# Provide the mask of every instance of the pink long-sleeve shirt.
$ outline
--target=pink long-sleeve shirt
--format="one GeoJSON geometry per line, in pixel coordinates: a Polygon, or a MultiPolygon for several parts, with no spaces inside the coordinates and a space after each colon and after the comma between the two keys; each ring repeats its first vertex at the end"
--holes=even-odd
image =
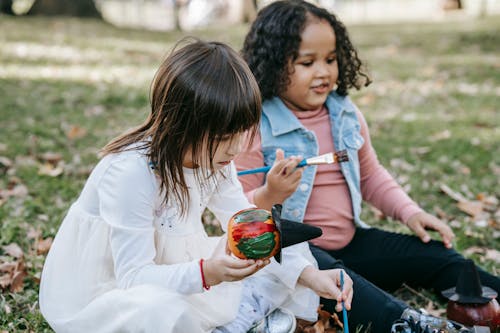
{"type": "MultiPolygon", "coordinates": [[[[320,227],[323,231],[323,235],[312,241],[315,245],[328,250],[336,250],[344,247],[354,238],[355,228],[350,193],[347,184],[338,164],[318,166],[310,199],[307,205],[303,222],[309,224],[320,227]],[[334,198],[332,205],[332,200],[324,200],[324,198],[334,198]]],[[[361,134],[365,141],[358,153],[359,157],[361,178],[361,190],[363,199],[379,209],[385,214],[406,223],[409,218],[422,210],[405,192],[383,166],[379,162],[375,151],[371,144],[368,127],[362,113],[357,110],[357,116],[361,126],[361,134]]],[[[319,155],[335,151],[328,112],[325,106],[318,110],[303,112],[293,112],[304,127],[311,131],[315,132],[319,146],[319,155]]],[[[236,160],[238,170],[256,168],[264,165],[264,161],[261,146],[261,138],[258,132],[251,145],[242,152],[236,160]]],[[[261,173],[238,177],[248,198],[252,203],[255,191],[265,183],[265,175],[261,173]]]]}

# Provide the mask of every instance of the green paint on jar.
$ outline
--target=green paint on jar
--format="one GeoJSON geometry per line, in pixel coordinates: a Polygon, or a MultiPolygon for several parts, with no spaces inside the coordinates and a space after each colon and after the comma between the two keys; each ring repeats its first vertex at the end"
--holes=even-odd
{"type": "Polygon", "coordinates": [[[237,247],[241,253],[243,253],[247,258],[252,259],[259,259],[264,258],[270,255],[275,247],[276,243],[274,233],[270,232],[267,232],[253,238],[242,238],[238,244],[237,247]]]}

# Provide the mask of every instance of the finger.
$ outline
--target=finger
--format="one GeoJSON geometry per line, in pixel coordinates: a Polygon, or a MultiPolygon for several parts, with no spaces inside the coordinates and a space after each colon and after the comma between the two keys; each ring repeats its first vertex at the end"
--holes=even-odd
{"type": "Polygon", "coordinates": [[[252,259],[242,259],[232,256],[228,256],[224,258],[223,259],[223,263],[221,264],[229,269],[236,269],[236,270],[244,268],[249,267],[256,264],[256,261],[252,259]]]}
{"type": "Polygon", "coordinates": [[[295,182],[299,182],[301,180],[304,169],[302,168],[293,168],[294,172],[290,174],[289,179],[295,182]]]}
{"type": "Polygon", "coordinates": [[[283,174],[283,171],[286,166],[288,162],[288,160],[282,159],[280,161],[276,160],[273,165],[270,171],[269,170],[269,174],[275,174],[279,175],[283,174]]]}
{"type": "Polygon", "coordinates": [[[276,157],[275,161],[280,161],[284,159],[284,151],[282,149],[278,148],[277,150],[276,148],[276,157]]]}
{"type": "Polygon", "coordinates": [[[445,247],[449,248],[453,247],[452,242],[455,236],[453,232],[450,227],[439,220],[438,220],[437,224],[435,228],[440,234],[442,239],[445,246],[445,247]]]}
{"type": "Polygon", "coordinates": [[[266,260],[257,260],[256,263],[258,267],[262,268],[268,265],[269,263],[270,265],[270,260],[268,259],[264,259],[266,260]]]}
{"type": "Polygon", "coordinates": [[[301,161],[299,159],[298,161],[295,157],[291,157],[287,159],[286,162],[283,167],[280,174],[284,176],[291,175],[296,171],[298,163],[301,161]]]}
{"type": "Polygon", "coordinates": [[[255,264],[252,265],[247,267],[246,267],[238,269],[229,269],[228,272],[228,276],[235,280],[239,280],[244,278],[258,271],[261,267],[259,267],[255,264]]]}
{"type": "Polygon", "coordinates": [[[302,171],[304,171],[300,169],[296,169],[296,171],[288,177],[284,177],[282,183],[281,181],[282,190],[285,191],[288,189],[292,191],[293,192],[296,190],[300,183],[302,179],[302,171]]]}
{"type": "Polygon", "coordinates": [[[346,274],[344,278],[344,282],[343,299],[347,310],[350,310],[353,294],[353,281],[350,276],[346,274]]]}
{"type": "Polygon", "coordinates": [[[345,305],[347,310],[351,310],[352,299],[353,297],[354,290],[352,289],[351,288],[348,294],[347,299],[345,301],[345,305]]]}
{"type": "Polygon", "coordinates": [[[429,235],[425,230],[420,223],[417,223],[413,228],[413,230],[418,237],[425,243],[428,243],[430,240],[431,239],[429,235]]]}

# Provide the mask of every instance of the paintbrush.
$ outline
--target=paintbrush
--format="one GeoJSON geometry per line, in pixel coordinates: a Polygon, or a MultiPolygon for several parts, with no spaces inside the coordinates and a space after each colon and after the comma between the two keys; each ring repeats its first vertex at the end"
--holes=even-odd
{"type": "MultiPolygon", "coordinates": [[[[313,157],[307,159],[303,159],[296,167],[302,167],[310,165],[317,165],[339,163],[344,162],[349,160],[346,150],[342,150],[335,153],[329,153],[313,157]]],[[[250,174],[261,173],[267,173],[271,168],[271,166],[265,166],[260,168],[245,170],[238,172],[238,176],[250,174]]]]}

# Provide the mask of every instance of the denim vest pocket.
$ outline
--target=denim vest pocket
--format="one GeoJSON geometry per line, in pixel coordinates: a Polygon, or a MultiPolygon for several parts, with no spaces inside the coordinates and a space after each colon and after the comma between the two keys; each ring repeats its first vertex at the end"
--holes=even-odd
{"type": "Polygon", "coordinates": [[[349,149],[356,150],[356,151],[360,149],[364,143],[364,139],[361,135],[358,130],[353,130],[343,135],[343,141],[345,146],[349,149]]]}

